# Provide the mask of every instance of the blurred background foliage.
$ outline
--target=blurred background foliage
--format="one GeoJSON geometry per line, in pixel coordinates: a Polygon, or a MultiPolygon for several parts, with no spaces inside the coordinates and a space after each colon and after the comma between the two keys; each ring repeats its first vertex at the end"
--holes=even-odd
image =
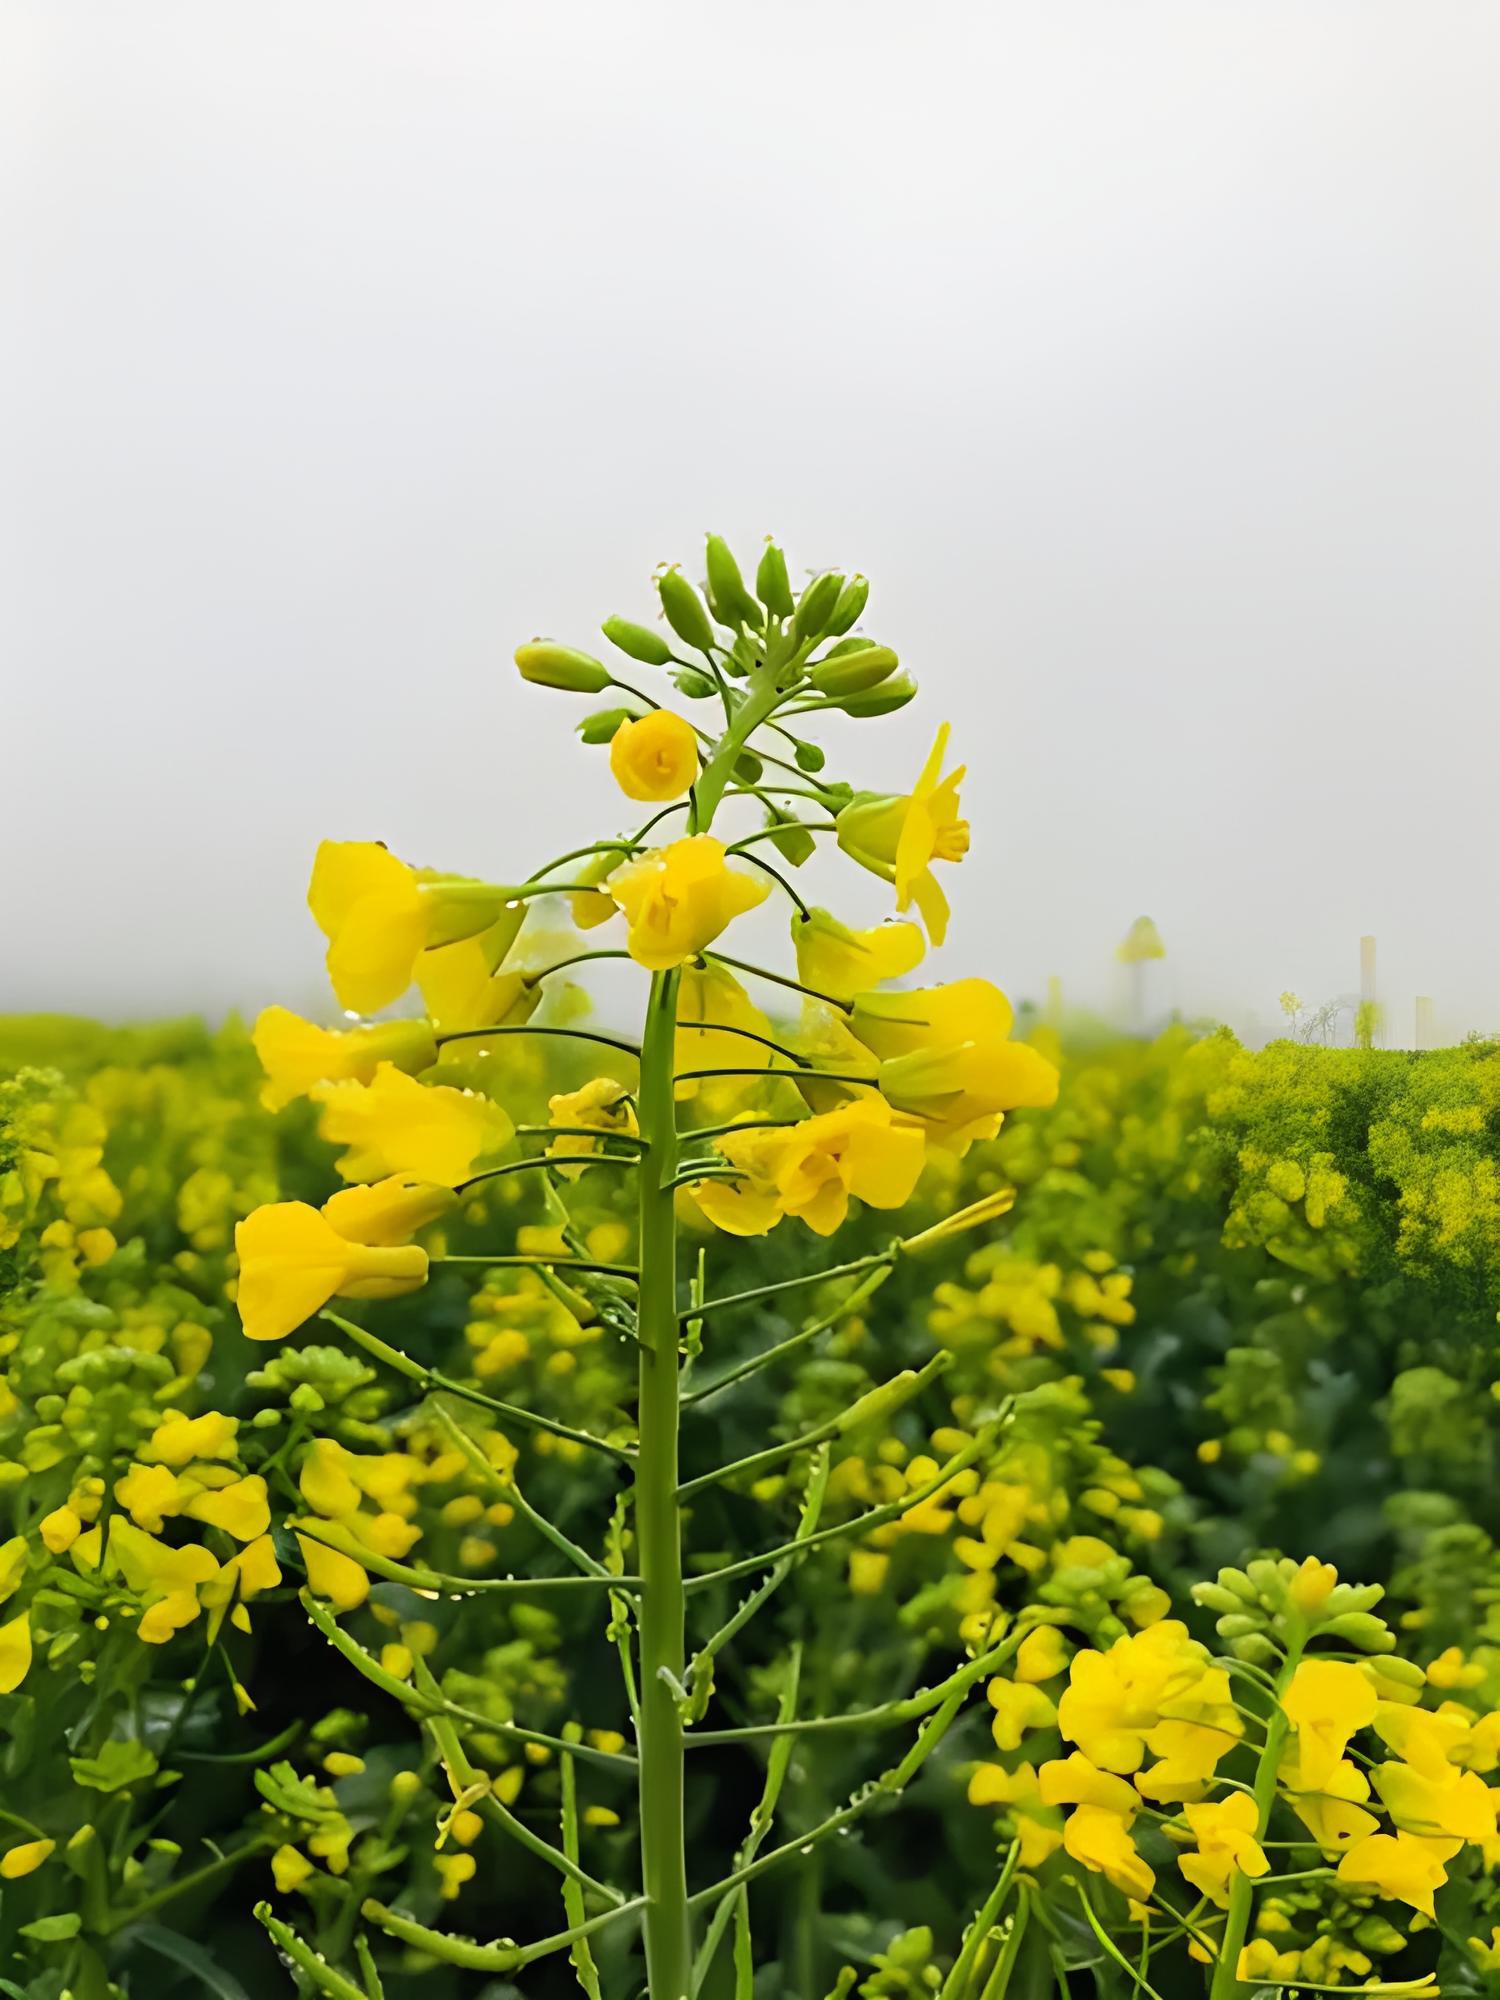
{"type": "MultiPolygon", "coordinates": [[[[1427,1662],[1457,1647],[1486,1707],[1500,1703],[1500,1507],[1494,1473],[1500,1338],[1500,1046],[1483,1043],[1421,1053],[1238,1042],[1177,1027],[1150,1041],[1085,1028],[1044,1039],[1065,1073],[1056,1108],[1015,1114],[996,1141],[931,1171],[918,1200],[936,1214],[1010,1183],[1019,1199],[1000,1223],[901,1262],[860,1313],[741,1382],[711,1387],[733,1360],[796,1334],[814,1304],[763,1299],[709,1328],[684,1435],[686,1476],[809,1430],[897,1369],[952,1355],[918,1398],[834,1439],[829,1520],[922,1483],[970,1412],[1003,1391],[1028,1392],[970,1497],[921,1505],[852,1548],[838,1542],[802,1566],[719,1666],[714,1698],[734,1724],[771,1714],[795,1648],[821,1714],[904,1696],[1038,1596],[1101,1643],[1186,1601],[1190,1583],[1263,1547],[1320,1556],[1354,1579],[1385,1582],[1408,1655],[1427,1662]]],[[[0,1698],[6,1843],[45,1837],[57,1852],[0,1895],[0,1991],[30,1999],[275,1994],[286,1984],[250,1907],[266,1896],[325,1952],[344,1953],[364,1894],[476,1937],[531,1933],[556,1878],[502,1830],[452,1811],[415,1720],[307,1625],[296,1543],[277,1535],[281,1580],[226,1622],[204,1586],[173,1637],[143,1644],[139,1579],[92,1569],[74,1553],[113,1484],[178,1414],[236,1421],[235,1477],[287,1481],[288,1454],[313,1431],[389,1463],[389,1505],[409,1523],[416,1562],[475,1576],[556,1568],[527,1519],[495,1503],[424,1413],[324,1325],[269,1353],[244,1341],[232,1310],[234,1220],[260,1202],[322,1193],[329,1157],[302,1108],[270,1117],[246,1033],[185,1022],[126,1029],[31,1017],[0,1022],[0,1588],[40,1566],[31,1620],[43,1667],[0,1698]]],[[[1009,1825],[965,1802],[968,1771],[992,1746],[980,1702],[892,1815],[766,1879],[783,1947],[765,1992],[820,1995],[847,1961],[869,1997],[925,1993],[991,1881],[1009,1825]]],[[[418,1652],[446,1695],[494,1724],[468,1746],[506,1776],[509,1811],[550,1834],[560,1809],[558,1758],[507,1725],[607,1748],[628,1726],[599,1612],[561,1593],[435,1601],[380,1578],[344,1626],[369,1659],[390,1645],[418,1652]]],[[[511,1403],[607,1435],[630,1400],[633,1363],[609,1329],[583,1323],[533,1275],[445,1266],[423,1293],[379,1307],[376,1325],[417,1358],[511,1403]]],[[[795,1525],[806,1474],[794,1460],[695,1496],[689,1542],[699,1571],[784,1539],[795,1525]]],[[[568,1531],[597,1540],[615,1496],[610,1468],[545,1431],[508,1427],[523,1490],[568,1531]]],[[[789,1832],[820,1820],[885,1754],[859,1734],[801,1738],[782,1801],[789,1832]]],[[[691,1841],[706,1881],[732,1865],[764,1768],[744,1744],[700,1750],[714,1780],[691,1841]]],[[[609,1880],[634,1870],[629,1787],[598,1763],[579,1766],[585,1865],[609,1880]]],[[[552,1228],[544,1192],[515,1179],[475,1191],[447,1232],[460,1253],[552,1228]]],[[[712,1241],[716,1294],[799,1271],[809,1242],[790,1227],[757,1242],[712,1241]]],[[[580,1079],[565,1064],[512,1045],[494,1058],[518,1115],[580,1079]]],[[[391,1997],[515,1989],[411,1958],[386,1971],[391,1997]]],[[[607,1257],[625,1228],[604,1175],[589,1178],[591,1246],[607,1257]]],[[[884,1246],[890,1225],[868,1212],[839,1236],[841,1261],[884,1246]]],[[[172,1527],[230,1563],[234,1545],[209,1518],[172,1527]]],[[[560,1961],[524,1975],[537,2000],[577,1989],[560,1961]]],[[[701,1593],[710,1630],[739,1602],[728,1587],[701,1593]]]]}

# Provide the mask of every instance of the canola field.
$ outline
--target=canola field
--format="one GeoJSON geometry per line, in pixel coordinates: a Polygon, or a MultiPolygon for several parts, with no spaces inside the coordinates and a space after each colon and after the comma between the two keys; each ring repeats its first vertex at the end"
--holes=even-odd
{"type": "Polygon", "coordinates": [[[1500,1501],[1500,1045],[1408,1053],[1170,1029],[1154,1039],[1019,1015],[954,925],[945,983],[919,983],[970,840],[946,726],[904,794],[873,794],[832,773],[814,733],[826,712],[875,726],[916,694],[890,648],[863,634],[865,580],[824,573],[796,592],[772,543],[752,582],[710,536],[705,588],[664,570],[658,623],[604,622],[611,661],[545,640],[519,647],[520,700],[590,699],[581,754],[606,756],[629,823],[490,879],[411,865],[374,840],[324,841],[309,887],[340,1026],[269,1007],[251,1027],[0,1019],[0,1994],[23,2000],[251,2000],[291,1992],[350,2000],[861,2000],[1500,1993],[1500,1501]],[[799,875],[815,852],[840,864],[864,926],[810,902],[799,875]],[[740,918],[781,904],[790,948],[769,965],[744,958],[740,918]],[[633,1021],[589,1004],[600,960],[637,983],[633,1021]]]}

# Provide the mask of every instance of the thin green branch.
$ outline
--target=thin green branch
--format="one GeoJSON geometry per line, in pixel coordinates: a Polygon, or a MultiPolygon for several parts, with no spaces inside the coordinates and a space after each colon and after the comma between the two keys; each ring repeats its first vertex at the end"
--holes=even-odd
{"type": "Polygon", "coordinates": [[[883,1261],[835,1307],[773,1346],[748,1357],[713,1380],[685,1394],[683,1400],[685,1406],[692,1406],[774,1363],[807,1344],[861,1307],[889,1277],[892,1265],[883,1261]]]}
{"type": "Polygon", "coordinates": [[[760,1470],[812,1447],[843,1432],[860,1406],[900,1386],[904,1392],[899,1400],[905,1402],[916,1396],[938,1375],[952,1365],[953,1355],[947,1350],[939,1350],[918,1371],[906,1371],[858,1399],[855,1404],[811,1430],[703,1474],[679,1486],[679,1499],[685,1499],[706,1487],[760,1470]]]}
{"type": "Polygon", "coordinates": [[[298,1597],[312,1624],[351,1667],[419,1720],[437,1713],[477,1730],[492,1733],[521,1744],[532,1743],[554,1750],[568,1749],[580,1760],[614,1771],[635,1771],[636,1759],[627,1753],[603,1751],[586,1744],[571,1745],[566,1739],[493,1718],[454,1703],[440,1694],[422,1696],[412,1685],[387,1672],[365,1649],[338,1625],[330,1610],[305,1590],[298,1597]]]}
{"type": "Polygon", "coordinates": [[[577,1544],[528,1501],[513,1476],[501,1473],[489,1460],[479,1445],[440,1403],[433,1406],[435,1416],[450,1441],[465,1457],[473,1470],[505,1500],[512,1503],[537,1532],[591,1581],[609,1581],[609,1575],[604,1566],[577,1544]]]}
{"type": "Polygon", "coordinates": [[[571,1928],[522,1947],[505,1940],[485,1945],[432,1930],[372,1899],[363,1903],[362,1914],[393,1936],[444,1963],[483,1972],[510,1973],[541,1958],[570,1947],[619,1918],[645,1911],[646,1898],[637,1897],[571,1928]]]}
{"type": "MultiPolygon", "coordinates": [[[[515,1035],[528,1035],[580,1040],[611,1048],[638,1058],[640,1053],[639,1045],[620,1038],[569,1027],[511,1023],[447,1031],[434,1037],[439,1048],[460,1040],[515,1035]]],[[[570,887],[591,885],[564,885],[570,887]]]]}
{"type": "Polygon", "coordinates": [[[811,1269],[794,1277],[704,1301],[684,1310],[680,1317],[706,1316],[814,1284],[820,1284],[840,1277],[857,1275],[878,1266],[894,1264],[897,1253],[895,1248],[820,1270],[811,1269]]]}
{"type": "Polygon", "coordinates": [[[826,1542],[851,1535],[858,1536],[893,1521],[930,1498],[988,1451],[1005,1418],[993,1420],[939,1468],[932,1478],[898,1498],[865,1511],[847,1521],[822,1530],[800,1542],[795,1540],[691,1580],[686,1587],[689,1591],[698,1590],[757,1571],[788,1556],[801,1558],[826,1542]]]}
{"type": "Polygon", "coordinates": [[[850,1011],[850,1003],[784,975],[719,952],[705,951],[699,955],[705,960],[742,972],[833,1006],[845,1012],[850,1011]]]}
{"type": "Polygon", "coordinates": [[[339,1328],[375,1359],[384,1363],[429,1393],[449,1393],[525,1428],[565,1438],[626,1466],[632,1461],[633,1453],[583,1430],[491,1396],[437,1370],[430,1369],[343,1316],[326,1309],[319,1316],[339,1328]]]}
{"type": "Polygon", "coordinates": [[[434,1597],[465,1597],[482,1594],[522,1594],[608,1585],[621,1590],[639,1589],[639,1578],[609,1577],[602,1569],[575,1575],[532,1577],[461,1577],[454,1574],[412,1566],[369,1550],[337,1522],[298,1516],[289,1523],[295,1533],[351,1559],[372,1573],[434,1597]]]}

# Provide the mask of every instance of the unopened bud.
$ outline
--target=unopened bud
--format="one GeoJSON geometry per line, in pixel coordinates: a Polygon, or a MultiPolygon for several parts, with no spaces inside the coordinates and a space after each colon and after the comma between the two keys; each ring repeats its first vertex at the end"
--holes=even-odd
{"type": "Polygon", "coordinates": [[[782,618],[792,617],[794,608],[784,555],[776,544],[768,539],[757,569],[756,590],[759,599],[773,615],[782,618]]]}
{"type": "Polygon", "coordinates": [[[1218,1618],[1216,1629],[1220,1636],[1227,1640],[1241,1639],[1264,1630],[1264,1620],[1246,1612],[1235,1612],[1218,1618]]]}
{"type": "Polygon", "coordinates": [[[1365,1612],[1351,1612],[1332,1619],[1321,1626],[1321,1631],[1327,1635],[1343,1639],[1365,1651],[1385,1653],[1394,1649],[1395,1641],[1389,1629],[1381,1619],[1365,1612]]]}
{"type": "Polygon", "coordinates": [[[793,631],[798,640],[805,643],[815,640],[824,634],[843,588],[844,580],[838,572],[826,572],[812,579],[797,601],[793,622],[793,631]]]}
{"type": "Polygon", "coordinates": [[[1234,1614],[1240,1612],[1243,1600],[1234,1593],[1214,1583],[1202,1582],[1193,1586],[1190,1594],[1195,1602],[1202,1607],[1220,1613],[1234,1614]]]}
{"type": "Polygon", "coordinates": [[[726,626],[749,626],[757,628],[763,623],[761,608],[745,587],[738,565],[726,542],[719,536],[711,534],[707,537],[706,564],[709,603],[715,618],[726,626]]]}
{"type": "Polygon", "coordinates": [[[826,757],[821,747],[814,743],[802,740],[796,740],[794,748],[794,759],[800,771],[809,774],[816,774],[824,768],[826,757]]]}
{"type": "Polygon", "coordinates": [[[514,658],[523,678],[534,684],[577,693],[599,694],[611,684],[611,677],[605,666],[591,655],[547,641],[534,641],[517,648],[514,658]]]}
{"type": "Polygon", "coordinates": [[[666,618],[671,627],[686,644],[702,651],[710,650],[716,643],[714,630],[703,601],[696,589],[679,568],[673,567],[663,572],[657,579],[657,588],[666,618]]]}
{"type": "Polygon", "coordinates": [[[838,648],[810,668],[808,678],[821,693],[835,696],[861,693],[887,680],[899,664],[897,655],[890,647],[857,641],[838,648]]]}
{"type": "Polygon", "coordinates": [[[874,717],[894,712],[907,704],[918,692],[915,684],[906,674],[896,674],[885,680],[878,686],[838,699],[837,706],[852,717],[874,717]]]}
{"type": "Polygon", "coordinates": [[[636,661],[653,666],[664,666],[671,661],[671,651],[663,637],[655,630],[613,615],[603,623],[601,629],[605,637],[620,650],[636,661]]]}
{"type": "Polygon", "coordinates": [[[825,629],[830,636],[838,636],[848,632],[862,614],[868,599],[870,587],[868,580],[862,575],[856,574],[846,581],[825,629]]]}
{"type": "Polygon", "coordinates": [[[1251,1634],[1231,1642],[1230,1651],[1235,1658],[1252,1665],[1264,1665],[1275,1659],[1275,1649],[1269,1638],[1260,1634],[1251,1634]]]}
{"type": "Polygon", "coordinates": [[[1424,1670],[1415,1663],[1392,1653],[1372,1663],[1370,1670],[1378,1680],[1386,1680],[1408,1688],[1420,1690],[1425,1687],[1427,1678],[1424,1670]]]}

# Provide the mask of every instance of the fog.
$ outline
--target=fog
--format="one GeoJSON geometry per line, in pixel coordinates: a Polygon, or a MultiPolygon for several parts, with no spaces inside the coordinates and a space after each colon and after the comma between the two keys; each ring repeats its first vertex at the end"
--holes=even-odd
{"type": "MultiPolygon", "coordinates": [[[[940,720],[952,720],[974,835],[939,976],[981,970],[1017,993],[1115,1005],[1118,939],[1145,912],[1167,941],[1150,1002],[1269,1033],[1283,988],[1317,1004],[1358,987],[1360,936],[1375,935],[1391,1040],[1409,1039],[1414,995],[1431,995],[1441,1037],[1500,1027],[1496,906],[1500,479],[1500,12],[1483,0],[1074,1],[1070,4],[523,5],[497,0],[131,0],[8,0],[0,12],[0,507],[1,1005],[124,1016],[319,1001],[320,943],[302,899],[319,837],[382,837],[411,860],[504,877],[630,820],[567,700],[520,684],[510,653],[537,632],[594,647],[603,616],[649,617],[657,562],[700,563],[705,528],[754,555],[773,530],[797,573],[845,564],[873,578],[868,629],[897,647],[922,691],[901,717],[830,732],[833,767],[861,783],[905,788],[940,720]]],[[[885,908],[878,883],[816,886],[861,917],[885,908]]]]}

